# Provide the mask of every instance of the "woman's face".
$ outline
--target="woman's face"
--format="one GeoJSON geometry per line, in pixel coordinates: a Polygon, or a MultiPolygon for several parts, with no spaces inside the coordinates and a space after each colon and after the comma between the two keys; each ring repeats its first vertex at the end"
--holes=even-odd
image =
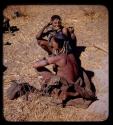
{"type": "Polygon", "coordinates": [[[52,25],[55,29],[59,28],[61,25],[61,20],[57,19],[56,19],[52,21],[51,20],[52,25]]]}
{"type": "Polygon", "coordinates": [[[57,44],[54,37],[52,37],[51,40],[51,47],[55,50],[59,49],[58,48],[58,42],[57,44]]]}

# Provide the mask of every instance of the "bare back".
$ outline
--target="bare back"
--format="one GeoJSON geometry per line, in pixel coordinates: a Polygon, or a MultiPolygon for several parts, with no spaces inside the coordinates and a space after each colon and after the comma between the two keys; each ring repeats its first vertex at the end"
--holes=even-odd
{"type": "Polygon", "coordinates": [[[75,82],[75,81],[78,76],[78,68],[75,58],[73,54],[67,54],[69,55],[63,54],[61,54],[58,61],[57,60],[55,64],[58,66],[57,72],[57,76],[58,75],[65,78],[65,80],[66,78],[68,82],[71,83],[75,82]]]}

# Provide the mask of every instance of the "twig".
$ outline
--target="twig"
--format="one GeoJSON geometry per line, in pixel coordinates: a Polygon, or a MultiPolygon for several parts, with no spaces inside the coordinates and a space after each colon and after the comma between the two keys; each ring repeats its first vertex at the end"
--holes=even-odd
{"type": "Polygon", "coordinates": [[[106,53],[108,53],[108,51],[98,46],[94,45],[90,46],[85,46],[88,47],[94,47],[106,53]]]}

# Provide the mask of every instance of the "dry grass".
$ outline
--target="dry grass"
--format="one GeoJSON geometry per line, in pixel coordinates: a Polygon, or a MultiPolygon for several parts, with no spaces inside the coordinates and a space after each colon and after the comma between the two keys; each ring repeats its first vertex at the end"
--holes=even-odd
{"type": "MultiPolygon", "coordinates": [[[[3,34],[4,43],[8,41],[12,43],[10,46],[3,46],[4,52],[4,64],[9,67],[4,73],[3,79],[4,79],[3,85],[4,95],[4,116],[6,120],[11,121],[102,121],[106,119],[108,115],[108,76],[107,78],[108,72],[108,54],[94,47],[89,47],[94,44],[100,46],[108,51],[108,14],[106,9],[102,6],[63,6],[65,5],[59,6],[55,5],[51,6],[38,5],[36,6],[31,5],[27,6],[8,6],[4,11],[4,15],[9,16],[11,25],[16,25],[20,30],[16,32],[14,37],[12,34],[3,34]],[[16,100],[8,100],[6,90],[10,85],[10,81],[14,79],[19,79],[22,81],[32,81],[32,84],[38,84],[40,80],[38,77],[38,73],[34,71],[32,67],[32,63],[38,59],[42,58],[48,54],[37,45],[35,37],[38,31],[46,24],[47,24],[50,18],[54,14],[59,14],[63,18],[63,22],[65,26],[73,26],[75,30],[75,35],[76,33],[78,43],[76,44],[79,46],[87,46],[85,52],[82,53],[80,58],[82,63],[82,67],[83,67],[87,70],[94,71],[95,75],[92,79],[96,88],[99,100],[95,102],[87,109],[82,109],[74,107],[61,108],[57,106],[51,105],[51,98],[47,97],[42,97],[37,94],[30,94],[29,100],[25,101],[23,97],[20,97],[16,100]],[[12,15],[15,10],[17,10],[26,15],[18,18],[12,19],[12,15]]],[[[51,65],[49,68],[51,69],[51,65]]]]}

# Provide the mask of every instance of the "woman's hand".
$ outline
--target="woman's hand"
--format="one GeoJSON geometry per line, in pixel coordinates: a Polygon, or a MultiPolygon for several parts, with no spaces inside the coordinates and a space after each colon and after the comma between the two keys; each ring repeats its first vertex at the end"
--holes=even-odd
{"type": "Polygon", "coordinates": [[[68,27],[68,29],[70,33],[74,33],[74,28],[72,27],[68,27]]]}

